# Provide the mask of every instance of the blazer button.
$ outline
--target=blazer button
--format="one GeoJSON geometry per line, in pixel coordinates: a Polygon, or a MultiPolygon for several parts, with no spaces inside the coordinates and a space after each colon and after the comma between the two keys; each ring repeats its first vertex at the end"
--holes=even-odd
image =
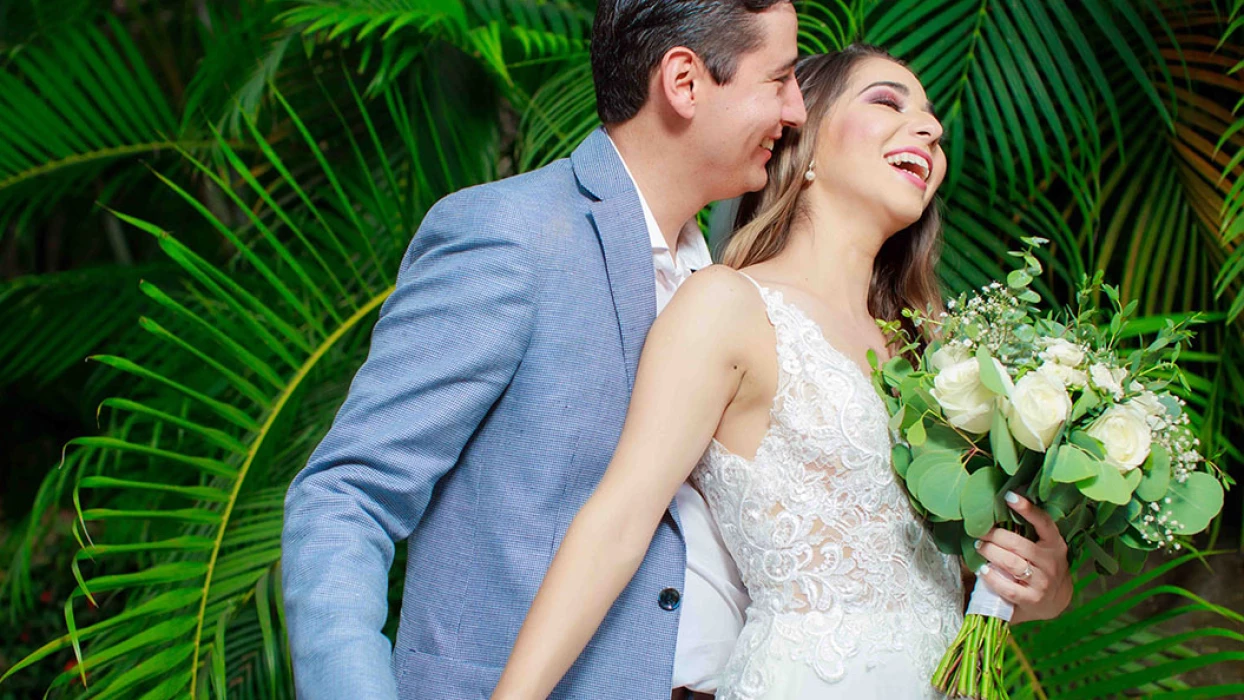
{"type": "Polygon", "coordinates": [[[660,592],[658,599],[658,603],[661,608],[667,611],[671,611],[675,610],[679,607],[681,600],[681,594],[676,588],[666,588],[660,592]]]}

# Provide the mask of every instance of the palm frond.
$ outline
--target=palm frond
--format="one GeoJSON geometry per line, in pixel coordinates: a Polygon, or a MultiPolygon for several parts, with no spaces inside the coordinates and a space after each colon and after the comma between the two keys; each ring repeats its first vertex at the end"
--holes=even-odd
{"type": "Polygon", "coordinates": [[[1159,54],[1135,5],[1160,17],[1151,2],[1130,3],[1091,0],[1071,6],[1062,0],[1045,3],[993,3],[974,0],[943,0],[936,2],[906,0],[879,4],[869,16],[864,37],[907,60],[924,83],[931,100],[942,110],[948,144],[952,152],[946,192],[952,193],[966,167],[987,167],[990,193],[1001,189],[1020,197],[1034,195],[1040,183],[1057,174],[1089,193],[1102,145],[1097,116],[1103,110],[1116,130],[1120,131],[1120,111],[1099,55],[1098,42],[1108,42],[1128,69],[1132,85],[1143,92],[1160,118],[1170,125],[1168,104],[1143,67],[1159,54]],[[962,149],[969,133],[984,149],[985,164],[962,149]]]}
{"type": "Polygon", "coordinates": [[[122,26],[109,17],[110,36],[90,24],[66,28],[15,54],[0,79],[0,131],[6,136],[0,142],[0,222],[21,221],[44,212],[60,199],[79,191],[117,161],[172,151],[176,147],[196,147],[194,140],[183,140],[173,110],[122,26]]]}
{"type": "MultiPolygon", "coordinates": [[[[297,0],[294,7],[281,15],[281,20],[300,29],[303,34],[321,36],[325,41],[342,43],[363,42],[371,38],[379,41],[381,55],[373,90],[384,86],[420,55],[430,39],[442,40],[475,57],[505,85],[514,86],[511,68],[532,63],[558,61],[585,53],[591,25],[591,13],[572,3],[528,0],[455,0],[384,2],[377,0],[297,0]],[[413,39],[396,41],[390,39],[402,32],[410,33],[413,39]]],[[[369,47],[364,54],[364,65],[372,58],[373,49],[369,47]]]]}
{"type": "Polygon", "coordinates": [[[1010,696],[1018,700],[1037,698],[1084,699],[1122,696],[1223,698],[1239,696],[1244,683],[1191,687],[1179,677],[1220,663],[1237,664],[1244,660],[1244,615],[1200,598],[1188,590],[1160,582],[1161,577],[1180,566],[1199,566],[1202,555],[1194,553],[1165,562],[1120,584],[1114,584],[1086,597],[1097,578],[1094,574],[1080,577],[1076,595],[1087,599],[1052,621],[1018,626],[1007,664],[1010,696]],[[1157,596],[1167,596],[1183,604],[1144,618],[1135,616],[1136,607],[1157,596]],[[1223,627],[1198,625],[1189,632],[1171,632],[1171,624],[1196,614],[1214,616],[1223,627]],[[1200,644],[1219,651],[1195,651],[1193,647],[1200,644]]]}
{"type": "MultiPolygon", "coordinates": [[[[65,605],[69,633],[13,668],[10,673],[71,646],[81,661],[76,671],[96,697],[181,697],[254,684],[258,698],[275,684],[287,688],[288,676],[271,587],[279,558],[283,495],[290,479],[329,424],[341,394],[313,401],[309,383],[347,377],[362,359],[367,330],[392,287],[391,274],[412,232],[404,227],[423,212],[402,215],[411,182],[433,152],[462,163],[495,161],[495,139],[483,138],[473,120],[437,120],[419,137],[399,140],[400,149],[370,138],[323,143],[276,92],[274,97],[319,169],[319,186],[308,187],[295,178],[249,118],[243,117],[264,166],[259,169],[220,137],[217,146],[229,168],[226,176],[188,152],[182,156],[246,213],[254,238],[244,240],[173,180],[164,182],[239,252],[228,269],[210,263],[156,225],[120,213],[122,220],[152,235],[191,283],[183,293],[144,283],[141,289],[161,312],[142,324],[178,362],[170,367],[150,367],[121,357],[101,356],[95,359],[135,378],[147,398],[106,400],[105,409],[125,430],[71,441],[68,450],[102,457],[102,465],[75,474],[73,497],[86,543],[78,561],[94,560],[94,574],[78,573],[79,588],[65,605]],[[103,594],[125,598],[124,611],[102,622],[78,628],[74,607],[103,594]],[[399,201],[389,212],[368,204],[399,201]]],[[[407,97],[389,92],[379,112],[354,91],[351,107],[372,127],[403,125],[411,135],[407,97]]],[[[424,98],[432,105],[449,98],[426,86],[424,98]]],[[[72,683],[73,673],[65,673],[55,685],[72,683]]],[[[466,177],[490,174],[466,169],[466,177]]]]}
{"type": "Polygon", "coordinates": [[[55,380],[69,367],[84,360],[105,339],[126,342],[117,332],[135,325],[143,297],[139,290],[139,281],[166,278],[171,269],[167,264],[132,266],[105,266],[41,275],[26,276],[0,283],[0,326],[7,330],[0,339],[0,387],[23,379],[41,386],[55,380]]]}

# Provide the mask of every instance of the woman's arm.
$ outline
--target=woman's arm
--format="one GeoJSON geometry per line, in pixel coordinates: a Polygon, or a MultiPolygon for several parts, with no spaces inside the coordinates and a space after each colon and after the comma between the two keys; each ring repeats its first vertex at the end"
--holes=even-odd
{"type": "Polygon", "coordinates": [[[573,520],[518,635],[515,646],[494,694],[494,700],[547,697],[587,644],[612,605],[641,564],[656,529],[677,490],[697,463],[746,373],[743,329],[750,311],[764,314],[763,303],[747,281],[728,268],[714,267],[697,273],[686,283],[652,327],[643,350],[628,414],[616,452],[595,492],[573,520]]]}

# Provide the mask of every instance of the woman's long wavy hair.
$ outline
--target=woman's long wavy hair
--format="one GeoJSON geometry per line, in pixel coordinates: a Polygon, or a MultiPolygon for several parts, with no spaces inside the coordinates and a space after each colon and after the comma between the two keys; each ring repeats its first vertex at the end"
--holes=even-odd
{"type": "MultiPolygon", "coordinates": [[[[792,226],[798,216],[807,216],[802,195],[805,189],[805,174],[813,162],[816,136],[835,103],[844,91],[855,67],[864,59],[875,57],[900,62],[883,49],[865,44],[853,44],[840,51],[806,57],[796,66],[796,75],[806,103],[807,121],[802,128],[788,130],[774,150],[774,157],[768,165],[768,184],[764,189],[743,196],[735,221],[735,231],[726,242],[722,258],[724,264],[737,269],[762,262],[779,254],[787,246],[792,226]]],[[[869,313],[876,319],[888,321],[899,320],[911,339],[922,340],[911,322],[900,314],[904,308],[941,310],[942,298],[935,271],[941,243],[939,201],[936,197],[916,222],[893,235],[884,243],[875,260],[868,298],[869,313]]],[[[834,163],[816,163],[818,169],[832,168],[834,163]]]]}

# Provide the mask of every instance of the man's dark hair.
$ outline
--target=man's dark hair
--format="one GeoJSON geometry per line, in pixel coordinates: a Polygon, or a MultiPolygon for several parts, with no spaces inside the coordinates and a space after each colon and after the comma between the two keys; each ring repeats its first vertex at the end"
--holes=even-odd
{"type": "Polygon", "coordinates": [[[647,100],[650,76],[667,51],[681,45],[694,51],[704,63],[715,83],[724,84],[733,79],[739,57],[758,48],[762,40],[754,15],[787,0],[601,0],[596,11],[591,48],[591,59],[599,117],[604,124],[619,124],[632,118],[647,100]]]}

